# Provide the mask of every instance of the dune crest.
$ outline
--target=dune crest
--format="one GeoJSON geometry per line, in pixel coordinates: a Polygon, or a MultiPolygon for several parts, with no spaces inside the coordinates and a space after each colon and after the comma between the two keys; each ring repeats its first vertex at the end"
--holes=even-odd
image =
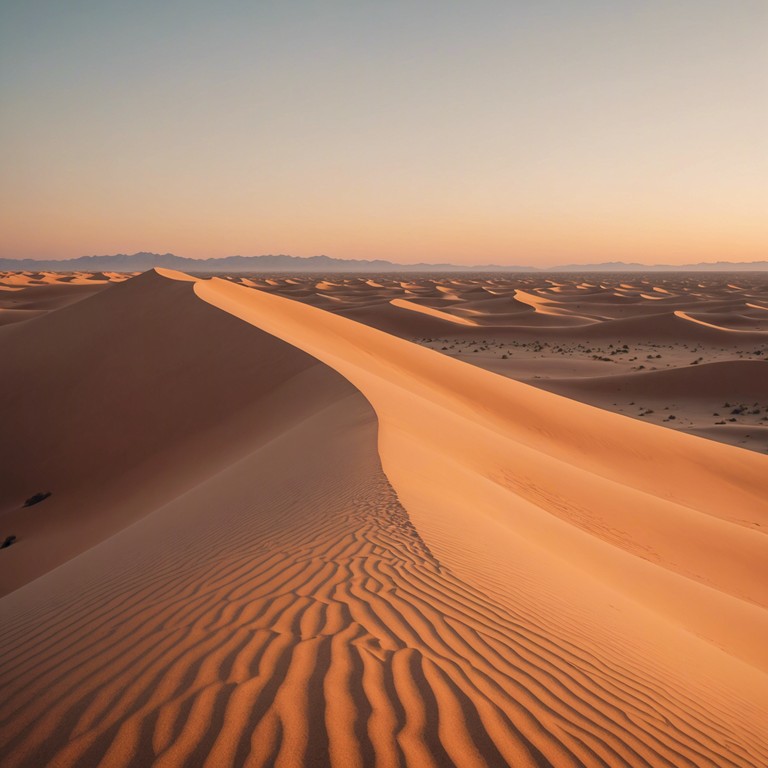
{"type": "Polygon", "coordinates": [[[448,322],[463,325],[477,326],[477,323],[467,317],[452,314],[430,306],[421,304],[405,299],[394,299],[389,302],[392,306],[416,312],[448,322]]]}
{"type": "MultiPolygon", "coordinates": [[[[575,622],[595,626],[609,620],[602,637],[591,640],[619,667],[650,664],[637,633],[639,626],[652,626],[670,652],[654,650],[652,661],[667,668],[683,646],[688,657],[718,670],[718,685],[745,690],[765,703],[768,659],[761,639],[768,629],[765,535],[757,528],[768,524],[768,505],[764,493],[767,458],[615,416],[512,382],[315,309],[269,295],[252,293],[217,279],[196,283],[197,295],[306,350],[344,374],[372,402],[380,421],[379,443],[384,468],[423,538],[444,565],[518,610],[538,617],[568,613],[575,622]],[[626,624],[620,630],[608,616],[594,614],[594,605],[618,602],[626,624]],[[618,647],[605,640],[623,634],[618,647]]],[[[683,671],[677,684],[690,691],[697,683],[683,671]]],[[[564,630],[556,621],[546,628],[555,637],[564,630]]]]}

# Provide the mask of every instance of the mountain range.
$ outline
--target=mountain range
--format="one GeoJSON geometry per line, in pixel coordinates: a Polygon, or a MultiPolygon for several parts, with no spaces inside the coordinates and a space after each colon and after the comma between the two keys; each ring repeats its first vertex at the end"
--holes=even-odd
{"type": "Polygon", "coordinates": [[[707,262],[683,265],[648,265],[637,263],[613,262],[585,264],[571,264],[545,268],[516,265],[459,265],[446,263],[432,264],[427,263],[401,264],[383,260],[342,259],[325,256],[299,257],[286,255],[232,256],[219,258],[195,259],[169,254],[142,253],[87,256],[61,260],[43,259],[0,259],[0,271],[107,271],[128,272],[143,271],[156,267],[167,268],[196,273],[233,272],[379,273],[384,272],[528,272],[541,271],[551,272],[632,271],[768,271],[768,261],[744,262],[707,262]]]}

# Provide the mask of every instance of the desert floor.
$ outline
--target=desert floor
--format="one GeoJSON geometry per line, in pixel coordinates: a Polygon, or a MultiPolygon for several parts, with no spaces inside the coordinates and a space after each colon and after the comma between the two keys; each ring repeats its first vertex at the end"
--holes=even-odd
{"type": "Polygon", "coordinates": [[[768,277],[755,274],[292,276],[190,276],[158,269],[136,276],[108,273],[0,273],[0,539],[17,538],[0,552],[0,758],[3,766],[654,766],[763,767],[768,758],[768,277]]]}

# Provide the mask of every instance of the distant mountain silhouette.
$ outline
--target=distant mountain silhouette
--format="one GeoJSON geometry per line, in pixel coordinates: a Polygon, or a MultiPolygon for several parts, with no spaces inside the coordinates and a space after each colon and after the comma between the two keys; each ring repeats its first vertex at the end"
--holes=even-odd
{"type": "Polygon", "coordinates": [[[768,261],[744,262],[735,262],[719,261],[717,262],[704,262],[682,265],[667,265],[663,264],[651,265],[636,263],[612,262],[585,264],[570,264],[549,268],[545,271],[556,272],[587,272],[591,271],[610,272],[633,272],[664,271],[669,272],[708,271],[761,271],[768,270],[768,261]]]}
{"type": "Polygon", "coordinates": [[[198,273],[240,272],[372,273],[395,272],[583,272],[603,271],[620,272],[653,271],[768,271],[768,261],[750,262],[719,262],[684,265],[647,265],[636,263],[612,262],[589,264],[572,264],[542,269],[529,266],[511,265],[468,265],[418,263],[414,264],[399,264],[384,260],[341,259],[326,256],[300,257],[286,255],[232,256],[220,258],[195,259],[168,254],[140,253],[77,257],[63,260],[0,259],[0,271],[99,271],[138,272],[158,267],[198,273]]]}
{"type": "Polygon", "coordinates": [[[143,271],[156,267],[175,269],[187,272],[307,272],[311,273],[352,272],[453,271],[459,272],[476,271],[536,271],[533,267],[488,265],[482,266],[467,266],[447,264],[399,264],[384,260],[339,259],[326,256],[298,257],[286,255],[234,256],[220,258],[196,259],[177,256],[173,254],[156,254],[143,252],[129,255],[123,254],[96,256],[85,256],[66,260],[0,259],[0,270],[28,271],[33,270],[76,271],[143,271]]]}

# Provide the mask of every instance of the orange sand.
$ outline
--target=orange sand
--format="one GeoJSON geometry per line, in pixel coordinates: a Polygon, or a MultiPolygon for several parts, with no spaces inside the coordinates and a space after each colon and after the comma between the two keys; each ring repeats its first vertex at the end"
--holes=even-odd
{"type": "MultiPolygon", "coordinates": [[[[477,334],[477,328],[440,317],[446,293],[409,279],[398,292],[370,298],[386,281],[325,281],[320,291],[337,295],[333,312],[316,307],[302,280],[198,280],[158,270],[0,329],[0,355],[10,373],[0,384],[4,431],[0,459],[10,471],[0,496],[1,525],[20,540],[0,554],[6,596],[0,599],[0,751],[7,766],[333,765],[338,766],[756,766],[768,764],[764,714],[768,707],[768,457],[596,408],[538,389],[372,327],[373,319],[404,336],[405,323],[430,323],[477,334]],[[49,500],[22,510],[23,499],[40,489],[54,491],[49,500]],[[434,289],[436,314],[414,311],[434,289]],[[300,302],[277,295],[300,290],[300,302]]],[[[754,333],[706,328],[669,311],[660,316],[622,315],[556,331],[571,336],[626,323],[710,334],[754,333]]],[[[550,286],[550,297],[596,295],[602,300],[572,314],[593,319],[611,304],[596,286],[579,282],[550,286]]],[[[470,304],[464,318],[481,311],[489,292],[470,280],[441,282],[470,304]]],[[[679,374],[645,388],[684,387],[679,374]]],[[[653,290],[624,281],[623,291],[640,293],[653,290]]]]}

